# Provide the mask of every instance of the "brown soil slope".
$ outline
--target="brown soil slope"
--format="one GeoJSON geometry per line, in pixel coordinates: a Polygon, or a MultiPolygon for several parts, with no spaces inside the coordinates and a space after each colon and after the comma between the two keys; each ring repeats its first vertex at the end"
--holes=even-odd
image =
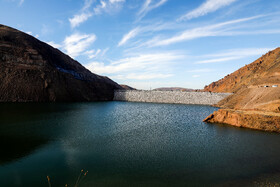
{"type": "Polygon", "coordinates": [[[108,78],[94,74],[85,68],[79,63],[57,49],[54,48],[45,43],[40,41],[33,37],[17,30],[0,24],[0,102],[27,102],[68,101],[86,101],[109,100],[113,100],[114,89],[121,89],[119,85],[108,78]]]}
{"type": "Polygon", "coordinates": [[[278,113],[267,112],[253,111],[235,110],[227,109],[221,109],[217,111],[210,115],[204,120],[205,122],[216,123],[228,124],[233,126],[240,127],[249,128],[259,130],[275,132],[280,132],[280,114],[278,113]]]}
{"type": "Polygon", "coordinates": [[[263,88],[253,88],[243,89],[232,95],[219,102],[217,106],[224,108],[234,109],[239,110],[256,110],[263,111],[280,112],[280,87],[275,88],[269,87],[270,88],[265,88],[261,87],[263,88]]]}
{"type": "Polygon", "coordinates": [[[258,59],[252,63],[243,67],[229,75],[218,81],[212,83],[204,88],[204,91],[219,92],[236,92],[241,89],[244,88],[256,87],[265,85],[269,85],[280,84],[280,48],[278,48],[269,52],[258,59]]]}
{"type": "Polygon", "coordinates": [[[218,103],[217,106],[223,108],[207,117],[204,121],[212,123],[223,123],[233,125],[233,126],[244,127],[261,130],[280,132],[280,47],[263,56],[254,62],[240,69],[220,80],[205,87],[205,91],[220,92],[234,92],[234,94],[226,98],[218,103]],[[273,85],[279,86],[274,88],[273,85]]]}
{"type": "Polygon", "coordinates": [[[280,48],[278,48],[270,52],[269,52],[254,62],[241,68],[233,73],[220,80],[209,85],[205,87],[205,91],[220,92],[233,92],[236,93],[223,100],[219,102],[217,106],[224,108],[234,109],[239,110],[259,110],[276,112],[280,112],[280,48]],[[271,87],[276,84],[279,87],[271,87]],[[263,87],[268,86],[270,87],[263,87]]]}

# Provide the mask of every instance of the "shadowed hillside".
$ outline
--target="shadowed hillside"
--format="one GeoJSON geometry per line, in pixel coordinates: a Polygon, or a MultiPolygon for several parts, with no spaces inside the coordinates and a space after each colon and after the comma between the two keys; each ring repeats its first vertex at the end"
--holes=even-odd
{"type": "Polygon", "coordinates": [[[85,68],[79,63],[57,49],[54,48],[45,43],[40,41],[33,37],[17,30],[0,24],[0,102],[29,102],[66,101],[86,101],[109,100],[113,100],[114,89],[122,89],[119,85],[108,78],[94,74],[85,68]]]}

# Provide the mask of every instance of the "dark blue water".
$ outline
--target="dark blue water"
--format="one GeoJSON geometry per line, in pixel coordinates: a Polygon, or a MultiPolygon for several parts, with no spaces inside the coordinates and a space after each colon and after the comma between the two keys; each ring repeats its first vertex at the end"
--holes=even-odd
{"type": "Polygon", "coordinates": [[[202,120],[217,108],[208,106],[114,102],[102,102],[98,103],[48,104],[0,104],[0,186],[48,186],[46,175],[50,176],[52,186],[74,186],[81,169],[89,170],[88,175],[81,180],[79,186],[209,186],[226,184],[230,181],[253,180],[260,175],[278,173],[280,169],[280,135],[278,134],[203,123],[202,120]]]}

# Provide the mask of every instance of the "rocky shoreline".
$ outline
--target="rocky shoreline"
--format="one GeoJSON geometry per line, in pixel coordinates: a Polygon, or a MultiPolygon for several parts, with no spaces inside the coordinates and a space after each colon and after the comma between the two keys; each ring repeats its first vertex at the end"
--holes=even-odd
{"type": "Polygon", "coordinates": [[[276,132],[280,133],[280,113],[271,112],[257,111],[236,110],[230,109],[218,109],[220,110],[216,111],[203,120],[204,122],[226,124],[238,127],[241,127],[253,129],[265,131],[276,132]]]}

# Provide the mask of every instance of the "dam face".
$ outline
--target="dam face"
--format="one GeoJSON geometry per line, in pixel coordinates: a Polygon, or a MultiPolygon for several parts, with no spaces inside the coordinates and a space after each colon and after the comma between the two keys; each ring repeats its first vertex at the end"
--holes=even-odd
{"type": "Polygon", "coordinates": [[[216,104],[223,99],[232,94],[233,93],[222,93],[200,92],[192,92],[170,91],[153,91],[131,90],[127,90],[125,91],[121,90],[117,90],[114,94],[114,100],[117,101],[139,102],[161,103],[183,104],[192,104],[207,105],[211,105],[216,104]]]}

